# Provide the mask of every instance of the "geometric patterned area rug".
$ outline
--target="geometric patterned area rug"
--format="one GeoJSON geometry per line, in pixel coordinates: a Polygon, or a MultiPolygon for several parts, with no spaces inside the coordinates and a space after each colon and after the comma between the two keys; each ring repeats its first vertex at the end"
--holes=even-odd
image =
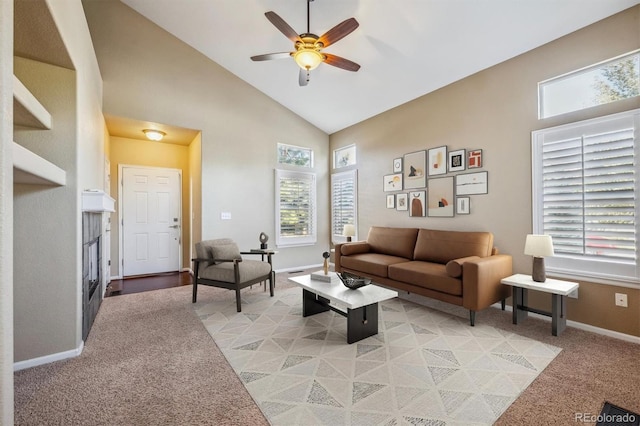
{"type": "Polygon", "coordinates": [[[241,314],[236,312],[235,299],[207,304],[196,311],[214,340],[270,423],[276,425],[486,425],[493,423],[552,360],[560,352],[559,348],[479,323],[471,328],[469,320],[398,298],[379,303],[379,334],[352,344],[346,343],[346,319],[331,311],[302,318],[302,288],[277,290],[273,299],[266,293],[243,295],[241,314]]]}

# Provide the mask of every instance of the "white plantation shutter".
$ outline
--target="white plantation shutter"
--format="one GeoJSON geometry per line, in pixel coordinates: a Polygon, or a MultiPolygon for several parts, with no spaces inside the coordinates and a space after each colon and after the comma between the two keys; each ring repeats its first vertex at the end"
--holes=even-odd
{"type": "Polygon", "coordinates": [[[357,173],[355,169],[350,171],[332,174],[331,179],[331,207],[332,221],[331,225],[332,233],[332,240],[334,243],[345,242],[347,238],[342,236],[344,225],[349,224],[353,224],[356,228],[357,233],[357,173]]]}
{"type": "Polygon", "coordinates": [[[534,233],[552,235],[555,256],[546,260],[548,270],[573,275],[584,275],[626,281],[638,281],[638,255],[637,150],[636,143],[640,118],[638,110],[588,121],[539,131],[533,133],[534,233]]]}
{"type": "Polygon", "coordinates": [[[316,183],[315,174],[311,173],[280,170],[276,170],[275,176],[276,196],[276,246],[285,246],[311,244],[316,243],[316,183]]]}

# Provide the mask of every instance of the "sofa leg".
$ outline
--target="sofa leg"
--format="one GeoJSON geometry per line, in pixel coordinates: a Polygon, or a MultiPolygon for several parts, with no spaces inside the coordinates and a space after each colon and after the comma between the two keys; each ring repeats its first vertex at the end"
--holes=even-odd
{"type": "Polygon", "coordinates": [[[274,296],[275,278],[275,272],[272,271],[270,277],[269,281],[270,289],[270,297],[272,297],[274,296]]]}
{"type": "Polygon", "coordinates": [[[473,326],[475,325],[475,316],[476,312],[472,310],[470,310],[470,325],[473,326]]]}
{"type": "Polygon", "coordinates": [[[235,293],[236,291],[236,296],[237,312],[241,312],[241,300],[240,289],[238,288],[236,288],[235,293]]]}
{"type": "Polygon", "coordinates": [[[502,311],[505,311],[506,307],[506,298],[501,300],[501,307],[502,311]]]}
{"type": "Polygon", "coordinates": [[[195,277],[194,280],[193,284],[192,299],[192,303],[196,303],[197,295],[197,284],[195,281],[195,277]]]}

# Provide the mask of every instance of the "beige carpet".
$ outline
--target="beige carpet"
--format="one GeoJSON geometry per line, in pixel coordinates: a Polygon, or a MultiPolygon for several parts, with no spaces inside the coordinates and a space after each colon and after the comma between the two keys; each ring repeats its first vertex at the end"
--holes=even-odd
{"type": "MultiPolygon", "coordinates": [[[[189,286],[108,298],[103,303],[82,355],[76,358],[18,372],[15,376],[15,425],[257,425],[268,423],[195,314],[194,309],[219,300],[233,300],[234,292],[203,287],[199,288],[199,302],[194,306],[190,302],[189,286]]],[[[497,425],[556,425],[575,424],[575,413],[599,414],[605,400],[634,412],[640,412],[640,345],[592,334],[569,327],[560,337],[551,336],[549,322],[532,318],[516,326],[512,325],[510,314],[493,308],[478,313],[476,322],[507,330],[564,349],[497,421],[497,425]]],[[[287,274],[278,274],[276,291],[288,287],[287,274]]],[[[466,318],[467,312],[449,305],[439,307],[466,318]]],[[[250,292],[263,292],[256,286],[250,292]]]]}
{"type": "MultiPolygon", "coordinates": [[[[191,302],[191,286],[106,298],[103,302],[82,354],[76,358],[17,372],[15,376],[15,425],[21,425],[255,425],[268,424],[263,416],[194,313],[191,302]]],[[[205,300],[234,293],[210,288],[200,288],[198,296],[205,300]]]]}

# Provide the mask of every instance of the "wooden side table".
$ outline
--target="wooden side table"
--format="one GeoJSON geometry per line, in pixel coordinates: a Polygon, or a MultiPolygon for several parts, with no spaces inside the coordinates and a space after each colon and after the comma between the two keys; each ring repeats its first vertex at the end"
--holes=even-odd
{"type": "Polygon", "coordinates": [[[566,298],[570,293],[579,288],[579,283],[552,279],[547,279],[543,283],[534,281],[530,275],[516,274],[501,280],[501,284],[512,286],[513,304],[513,324],[517,324],[527,318],[529,312],[533,312],[541,315],[550,316],[552,319],[552,335],[557,336],[566,328],[566,298]],[[552,313],[528,307],[528,289],[550,293],[552,298],[552,313]]]}

